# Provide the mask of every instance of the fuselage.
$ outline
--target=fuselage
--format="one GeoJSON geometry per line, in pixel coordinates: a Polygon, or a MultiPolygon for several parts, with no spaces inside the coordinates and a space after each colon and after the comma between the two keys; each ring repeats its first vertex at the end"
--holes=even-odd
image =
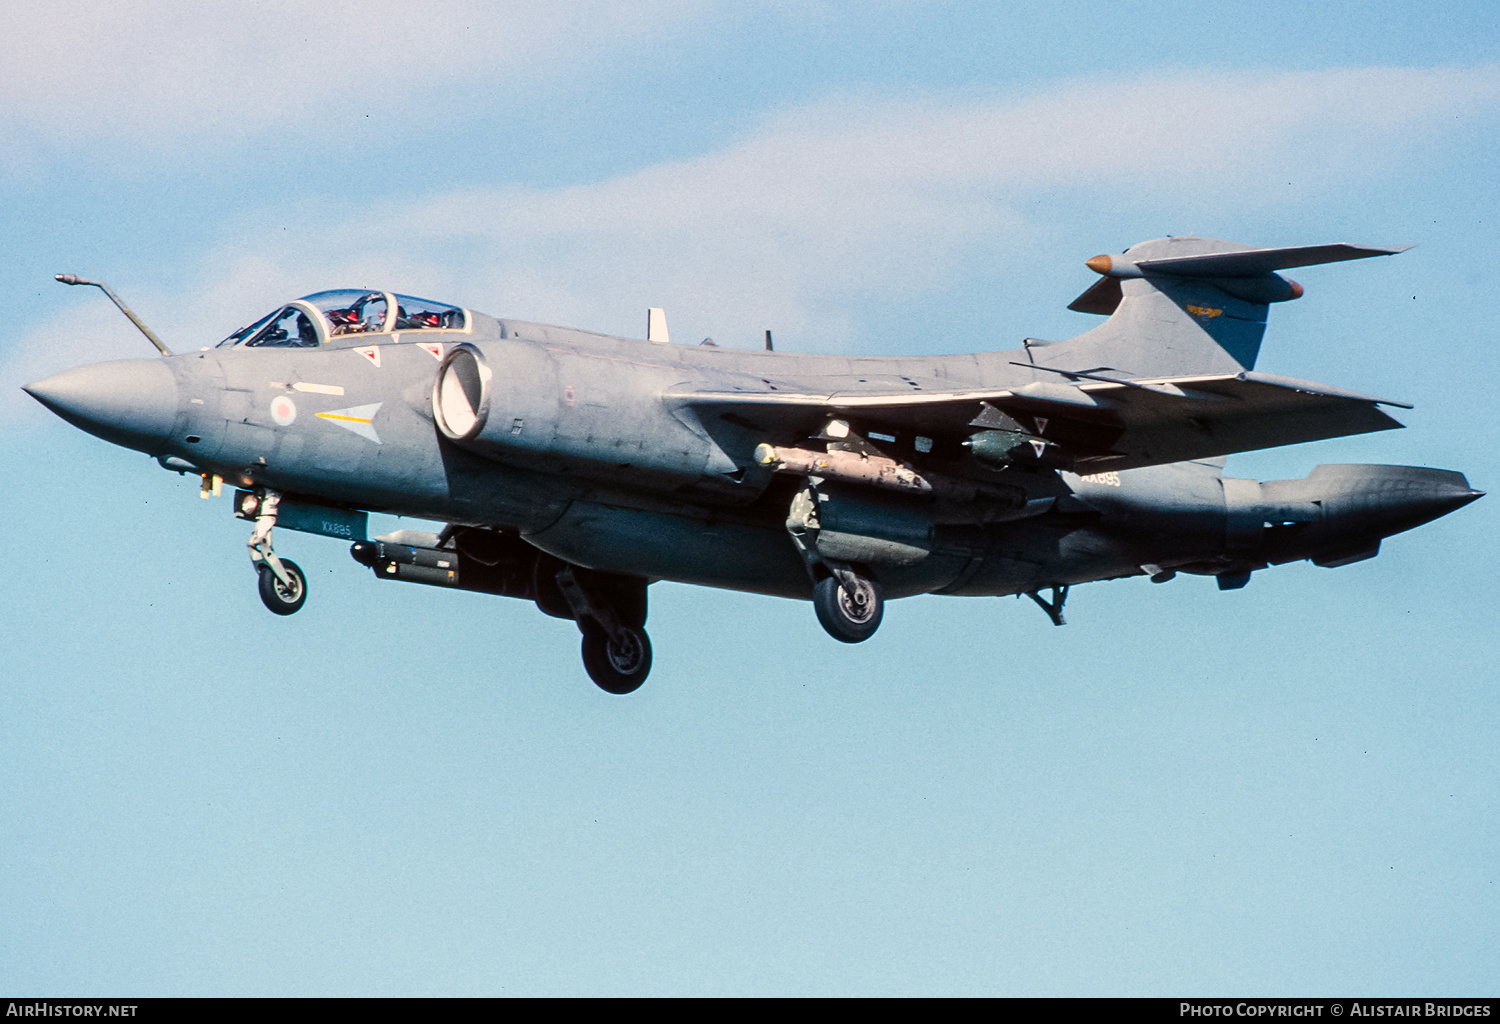
{"type": "Polygon", "coordinates": [[[647,341],[481,315],[457,306],[379,290],[333,289],[291,301],[210,348],[174,356],[104,284],[59,274],[64,284],[100,286],[164,356],[84,366],[25,388],[62,418],[106,440],[154,455],[165,469],[201,475],[205,497],[234,485],[233,514],[254,524],[246,545],[262,603],[275,615],[294,615],[308,600],[308,574],[274,550],[274,530],[299,530],[352,540],[349,555],[379,578],[516,598],[578,626],[585,671],[607,693],[633,693],[651,672],[648,586],[659,579],[807,600],[830,638],[860,644],[879,630],[886,599],[922,594],[1028,595],[1058,626],[1071,585],[1140,574],[1163,583],[1182,573],[1216,576],[1219,590],[1243,588],[1256,570],[1298,559],[1333,568],[1375,556],[1383,538],[1432,520],[1479,497],[1459,472],[1400,466],[1318,466],[1306,479],[1260,482],[1222,476],[1224,455],[1401,427],[1383,408],[1402,405],[1346,389],[1254,370],[1270,306],[1304,294],[1277,270],[1395,254],[1400,248],[1335,244],[1269,249],[1187,235],[1153,240],[1087,262],[1102,277],[1069,307],[1107,317],[1099,326],[1060,343],[1026,340],[1020,349],[964,355],[881,357],[792,354],[766,351],[668,344],[663,311],[651,309],[647,341]],[[440,532],[406,529],[368,537],[370,511],[443,522],[440,532]]]}
{"type": "MultiPolygon", "coordinates": [[[[530,544],[571,564],[609,572],[805,598],[813,584],[787,533],[788,506],[800,483],[762,470],[751,457],[765,433],[728,416],[710,425],[669,397],[695,391],[878,393],[1013,388],[1048,378],[1025,349],[971,355],[885,357],[815,355],[667,345],[468,313],[459,328],[335,336],[311,347],[224,346],[169,357],[83,367],[32,386],[33,393],[77,426],[157,457],[170,468],[215,475],[246,489],[272,489],[311,502],[518,532],[530,544]],[[454,443],[434,424],[434,377],[456,345],[479,352],[493,377],[484,434],[472,445],[454,443]]],[[[1219,460],[1083,475],[1051,470],[997,474],[1026,495],[1024,511],[991,517],[887,500],[869,534],[888,533],[919,554],[878,567],[885,594],[1008,594],[1174,568],[1219,574],[1241,562],[1250,567],[1317,554],[1280,533],[1271,548],[1260,495],[1221,478],[1219,460]]],[[[926,441],[928,458],[980,483],[998,476],[969,460],[956,436],[926,441]]],[[[1453,499],[1459,484],[1436,477],[1421,484],[1439,504],[1453,499]]],[[[912,439],[876,434],[895,456],[910,455],[912,439]]]]}

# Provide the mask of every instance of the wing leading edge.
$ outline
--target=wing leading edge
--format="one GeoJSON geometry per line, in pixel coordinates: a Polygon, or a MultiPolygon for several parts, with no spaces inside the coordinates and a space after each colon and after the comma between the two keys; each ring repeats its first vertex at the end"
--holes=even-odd
{"type": "Polygon", "coordinates": [[[1250,371],[1237,374],[1074,383],[1040,381],[1012,389],[910,393],[806,393],[673,390],[663,396],[670,405],[691,407],[701,421],[716,418],[762,435],[774,443],[786,443],[817,433],[830,418],[846,419],[863,430],[921,434],[937,437],[966,437],[984,427],[985,406],[1000,410],[1038,437],[1063,447],[1089,472],[1139,468],[1402,427],[1380,405],[1408,406],[1321,384],[1250,371]]]}

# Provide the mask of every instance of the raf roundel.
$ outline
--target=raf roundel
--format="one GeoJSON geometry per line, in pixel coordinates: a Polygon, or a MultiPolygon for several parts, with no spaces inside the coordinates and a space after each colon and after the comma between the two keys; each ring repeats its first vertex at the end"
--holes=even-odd
{"type": "Polygon", "coordinates": [[[283,395],[273,399],[270,405],[270,413],[275,423],[281,426],[291,425],[295,421],[297,414],[297,409],[291,398],[283,395]]]}

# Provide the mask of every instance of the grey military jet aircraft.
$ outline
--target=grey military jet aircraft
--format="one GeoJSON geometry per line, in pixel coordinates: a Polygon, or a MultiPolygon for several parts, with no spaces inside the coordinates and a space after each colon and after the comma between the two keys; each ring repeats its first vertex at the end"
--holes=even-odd
{"type": "Polygon", "coordinates": [[[1225,454],[1400,427],[1381,407],[1401,404],[1254,370],[1269,304],[1299,298],[1303,288],[1277,271],[1403,251],[1341,244],[1268,249],[1197,237],[1165,237],[1086,262],[1101,278],[1068,308],[1108,316],[1100,326],[1062,343],[1027,339],[1017,350],[968,355],[871,357],[794,354],[766,351],[669,344],[661,311],[650,310],[647,341],[488,316],[455,306],[382,291],[328,291],[297,299],[204,350],[174,355],[105,287],[163,355],[69,369],[25,389],[72,425],[155,457],[165,469],[202,475],[204,496],[233,483],[236,515],[254,522],[249,551],[265,606],[280,615],[295,613],[308,597],[305,573],[271,546],[275,526],[352,540],[352,556],[379,577],[521,598],[580,627],[585,669],[604,691],[630,693],[646,679],[653,658],[646,630],[648,585],[662,579],[810,600],[822,625],[837,641],[863,642],[880,626],[885,599],[926,593],[1030,596],[1058,626],[1072,584],[1144,574],[1161,583],[1181,572],[1215,576],[1220,590],[1242,588],[1256,570],[1298,559],[1333,568],[1375,556],[1383,538],[1433,520],[1481,496],[1459,472],[1399,466],[1320,465],[1306,479],[1259,482],[1222,476],[1225,454]],[[366,537],[368,511],[446,521],[444,530],[366,537]]]}

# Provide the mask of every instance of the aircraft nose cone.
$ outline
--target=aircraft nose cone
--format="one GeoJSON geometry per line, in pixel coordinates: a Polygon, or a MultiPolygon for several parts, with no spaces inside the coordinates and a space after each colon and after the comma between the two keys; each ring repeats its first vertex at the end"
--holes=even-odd
{"type": "Polygon", "coordinates": [[[158,454],[172,430],[179,407],[175,377],[163,359],[137,359],[100,363],[71,369],[26,386],[22,389],[68,422],[103,439],[152,454],[158,454]]]}

